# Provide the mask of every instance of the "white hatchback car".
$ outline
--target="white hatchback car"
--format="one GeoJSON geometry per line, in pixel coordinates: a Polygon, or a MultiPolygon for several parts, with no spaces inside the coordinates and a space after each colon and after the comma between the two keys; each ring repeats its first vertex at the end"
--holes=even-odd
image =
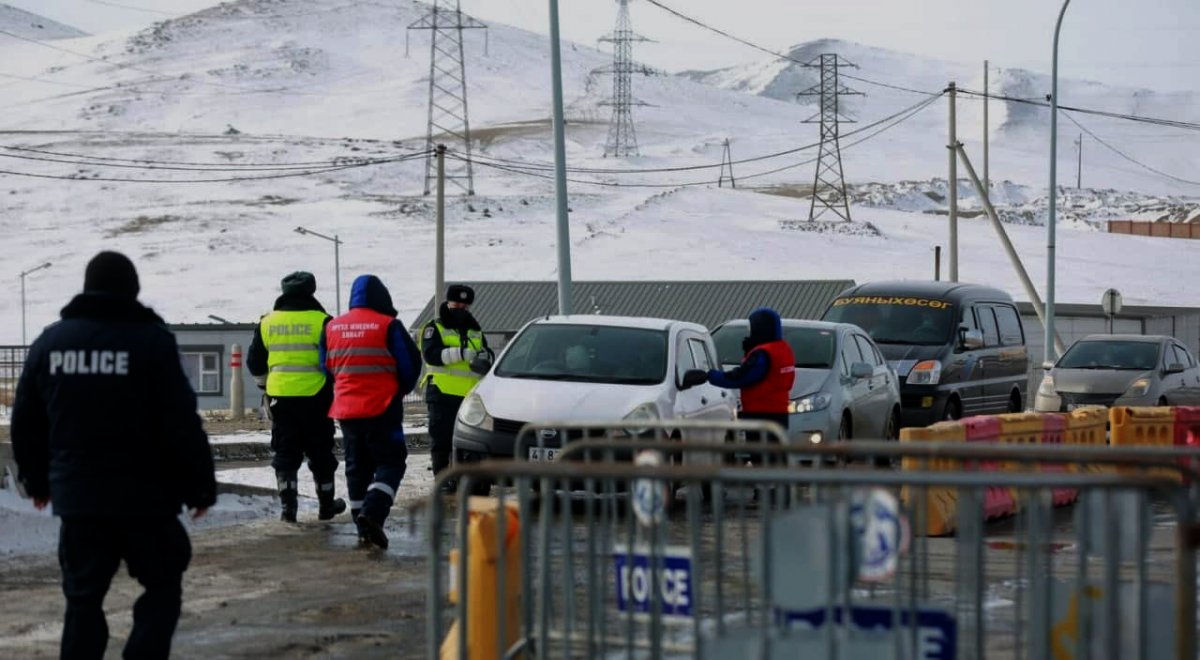
{"type": "MultiPolygon", "coordinates": [[[[509,343],[494,366],[465,399],[456,420],[453,442],[455,461],[469,462],[487,458],[513,458],[516,435],[526,422],[552,421],[609,422],[669,419],[731,421],[736,415],[736,395],[707,383],[706,372],[717,365],[715,346],[706,328],[699,324],[663,319],[585,315],[550,316],[530,322],[509,343]]],[[[552,459],[565,440],[547,432],[529,451],[530,460],[552,459]]],[[[710,436],[694,440],[724,440],[710,436]]],[[[490,484],[480,484],[478,491],[484,491],[490,484]]]]}

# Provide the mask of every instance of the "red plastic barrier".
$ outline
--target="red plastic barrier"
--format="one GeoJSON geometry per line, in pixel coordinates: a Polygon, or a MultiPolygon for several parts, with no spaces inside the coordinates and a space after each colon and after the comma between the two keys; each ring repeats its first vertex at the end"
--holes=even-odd
{"type": "MultiPolygon", "coordinates": [[[[1043,415],[1044,427],[1042,439],[1042,444],[1050,444],[1057,445],[1064,444],[1067,427],[1067,419],[1064,415],[1050,414],[1043,415]]],[[[1076,489],[1062,488],[1055,488],[1052,492],[1053,505],[1060,506],[1069,504],[1077,500],[1078,494],[1076,489]]],[[[1048,463],[1039,465],[1040,472],[1066,473],[1070,471],[1066,465],[1048,463]]]]}
{"type": "MultiPolygon", "coordinates": [[[[1174,445],[1190,447],[1200,450],[1200,407],[1192,406],[1174,408],[1174,445]]],[[[1190,465],[1194,469],[1200,468],[1196,461],[1186,458],[1179,458],[1179,464],[1186,466],[1190,465]]],[[[1189,483],[1190,479],[1184,474],[1184,482],[1189,483]]]]}
{"type": "MultiPolygon", "coordinates": [[[[1000,439],[1002,424],[999,418],[992,416],[965,417],[960,422],[964,428],[965,440],[969,442],[982,442],[997,443],[1000,439]]],[[[985,518],[990,519],[1014,515],[1017,510],[1016,502],[1010,489],[1002,487],[988,487],[985,492],[983,505],[985,518]]],[[[994,461],[980,461],[976,468],[981,471],[1003,471],[1002,463],[994,461]]],[[[963,469],[971,468],[971,463],[964,463],[963,469]]]]}

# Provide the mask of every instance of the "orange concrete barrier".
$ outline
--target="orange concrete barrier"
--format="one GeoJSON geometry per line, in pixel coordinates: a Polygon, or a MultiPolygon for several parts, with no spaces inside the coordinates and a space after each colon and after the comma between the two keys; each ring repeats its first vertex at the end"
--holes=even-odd
{"type": "MultiPolygon", "coordinates": [[[[924,530],[914,527],[914,533],[930,536],[941,536],[953,533],[957,518],[957,491],[948,487],[935,487],[917,488],[905,486],[902,490],[901,497],[906,504],[915,507],[919,506],[918,498],[923,498],[926,512],[924,530]]],[[[901,429],[900,442],[963,442],[965,438],[965,428],[960,422],[940,422],[928,427],[901,429]]],[[[958,461],[943,459],[927,459],[904,457],[901,464],[903,471],[951,471],[959,469],[958,461]]]]}

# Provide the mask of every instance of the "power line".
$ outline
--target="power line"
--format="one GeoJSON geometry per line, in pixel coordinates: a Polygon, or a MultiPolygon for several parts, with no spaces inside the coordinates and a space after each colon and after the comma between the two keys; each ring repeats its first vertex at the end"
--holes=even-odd
{"type": "MultiPolygon", "coordinates": [[[[150,159],[133,159],[54,151],[6,145],[0,145],[0,149],[5,150],[97,162],[84,162],[78,164],[99,165],[111,163],[133,164],[134,167],[143,166],[147,169],[174,169],[166,166],[187,166],[179,169],[213,170],[222,171],[253,170],[257,169],[270,170],[303,169],[307,168],[336,166],[345,164],[345,160],[354,159],[365,161],[376,159],[351,156],[344,157],[342,161],[334,160],[275,163],[207,163],[188,161],[161,161],[150,159]]],[[[0,156],[12,156],[0,153],[0,156]]],[[[113,165],[114,167],[128,165],[113,165]]]]}
{"type": "Polygon", "coordinates": [[[100,162],[72,159],[0,153],[0,158],[6,158],[42,162],[46,162],[105,168],[148,170],[183,171],[218,172],[293,171],[320,168],[339,167],[350,164],[358,164],[367,165],[394,162],[396,158],[374,159],[364,159],[356,163],[342,162],[326,162],[309,165],[293,165],[235,168],[214,166],[210,167],[181,166],[150,164],[139,164],[119,162],[100,162]]]}
{"type": "MultiPolygon", "coordinates": [[[[1063,105],[1059,104],[1059,109],[1065,111],[1162,126],[1187,130],[1200,131],[1200,123],[1106,111],[1063,105]]],[[[977,97],[993,99],[1045,108],[1052,107],[1049,103],[1035,99],[1016,97],[959,88],[960,93],[977,97]]]]}
{"type": "Polygon", "coordinates": [[[73,181],[133,183],[177,184],[190,183],[225,183],[268,180],[309,176],[365,167],[388,163],[395,163],[424,158],[424,152],[390,160],[367,163],[359,163],[295,172],[254,176],[195,179],[157,179],[68,175],[59,175],[17,171],[0,169],[0,175],[7,175],[31,178],[73,181]]]}
{"type": "MultiPolygon", "coordinates": [[[[713,26],[665,5],[657,0],[647,0],[647,2],[685,21],[711,32],[777,58],[803,65],[808,63],[791,56],[760,45],[713,26]]],[[[906,87],[855,76],[845,75],[843,77],[865,83],[895,90],[924,95],[937,95],[938,93],[906,87]]]]}
{"type": "Polygon", "coordinates": [[[1200,186],[1200,181],[1185,179],[1156,168],[1140,161],[1122,151],[1100,137],[1073,117],[1070,112],[1063,112],[1064,116],[1073,123],[1081,130],[1102,145],[1124,159],[1146,170],[1177,182],[1196,186],[1200,186]]]}
{"type": "MultiPolygon", "coordinates": [[[[934,104],[940,97],[940,95],[922,101],[886,117],[846,133],[843,137],[864,133],[868,134],[847,144],[845,150],[869,140],[882,133],[900,124],[934,104]]],[[[708,179],[694,181],[663,183],[627,183],[573,178],[568,180],[575,184],[619,188],[673,188],[690,187],[716,184],[718,180],[708,179]]],[[[545,173],[541,168],[532,169],[521,166],[520,161],[482,160],[477,156],[472,156],[473,162],[481,166],[526,176],[549,180],[553,180],[553,175],[545,173]]],[[[738,177],[743,180],[754,179],[816,162],[816,157],[807,160],[766,171],[738,177]]],[[[458,153],[448,152],[447,157],[462,160],[464,157],[458,153]]],[[[643,173],[647,170],[629,170],[624,173],[643,173]]],[[[760,157],[756,159],[745,159],[739,162],[764,159],[760,157]]],[[[788,153],[794,153],[799,150],[789,150],[788,153]]],[[[710,165],[703,169],[708,169],[714,167],[710,165]]],[[[687,169],[702,169],[697,167],[687,169]]]]}
{"type": "Polygon", "coordinates": [[[112,2],[105,0],[85,0],[88,2],[95,4],[141,12],[173,17],[178,14],[160,10],[143,7],[112,2]]]}
{"type": "MultiPolygon", "coordinates": [[[[566,171],[583,174],[601,174],[624,175],[697,171],[721,168],[720,164],[707,163],[697,165],[650,168],[632,168],[624,169],[568,167],[566,171]]],[[[899,117],[922,110],[940,98],[940,94],[902,109],[894,113],[845,133],[842,137],[848,137],[865,132],[899,117]]],[[[490,162],[513,166],[521,169],[551,171],[554,164],[541,161],[529,161],[474,155],[475,162],[482,164],[490,162]]],[[[815,142],[776,152],[733,160],[731,164],[740,165],[778,158],[817,148],[820,143],[815,142]]]]}

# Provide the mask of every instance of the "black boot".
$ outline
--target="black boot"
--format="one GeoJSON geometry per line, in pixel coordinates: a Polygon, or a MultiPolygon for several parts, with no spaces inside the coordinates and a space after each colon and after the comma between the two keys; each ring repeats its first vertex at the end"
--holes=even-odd
{"type": "Polygon", "coordinates": [[[297,476],[294,474],[277,473],[277,480],[281,505],[281,521],[293,523],[297,522],[298,498],[298,485],[297,476]]]}
{"type": "Polygon", "coordinates": [[[381,524],[372,520],[365,516],[359,516],[356,519],[360,542],[364,541],[385,550],[388,548],[389,542],[381,524]]]}
{"type": "Polygon", "coordinates": [[[327,483],[321,483],[317,485],[317,492],[319,503],[318,519],[324,521],[329,520],[346,510],[346,502],[341,498],[334,498],[334,482],[331,481],[327,483]]]}

